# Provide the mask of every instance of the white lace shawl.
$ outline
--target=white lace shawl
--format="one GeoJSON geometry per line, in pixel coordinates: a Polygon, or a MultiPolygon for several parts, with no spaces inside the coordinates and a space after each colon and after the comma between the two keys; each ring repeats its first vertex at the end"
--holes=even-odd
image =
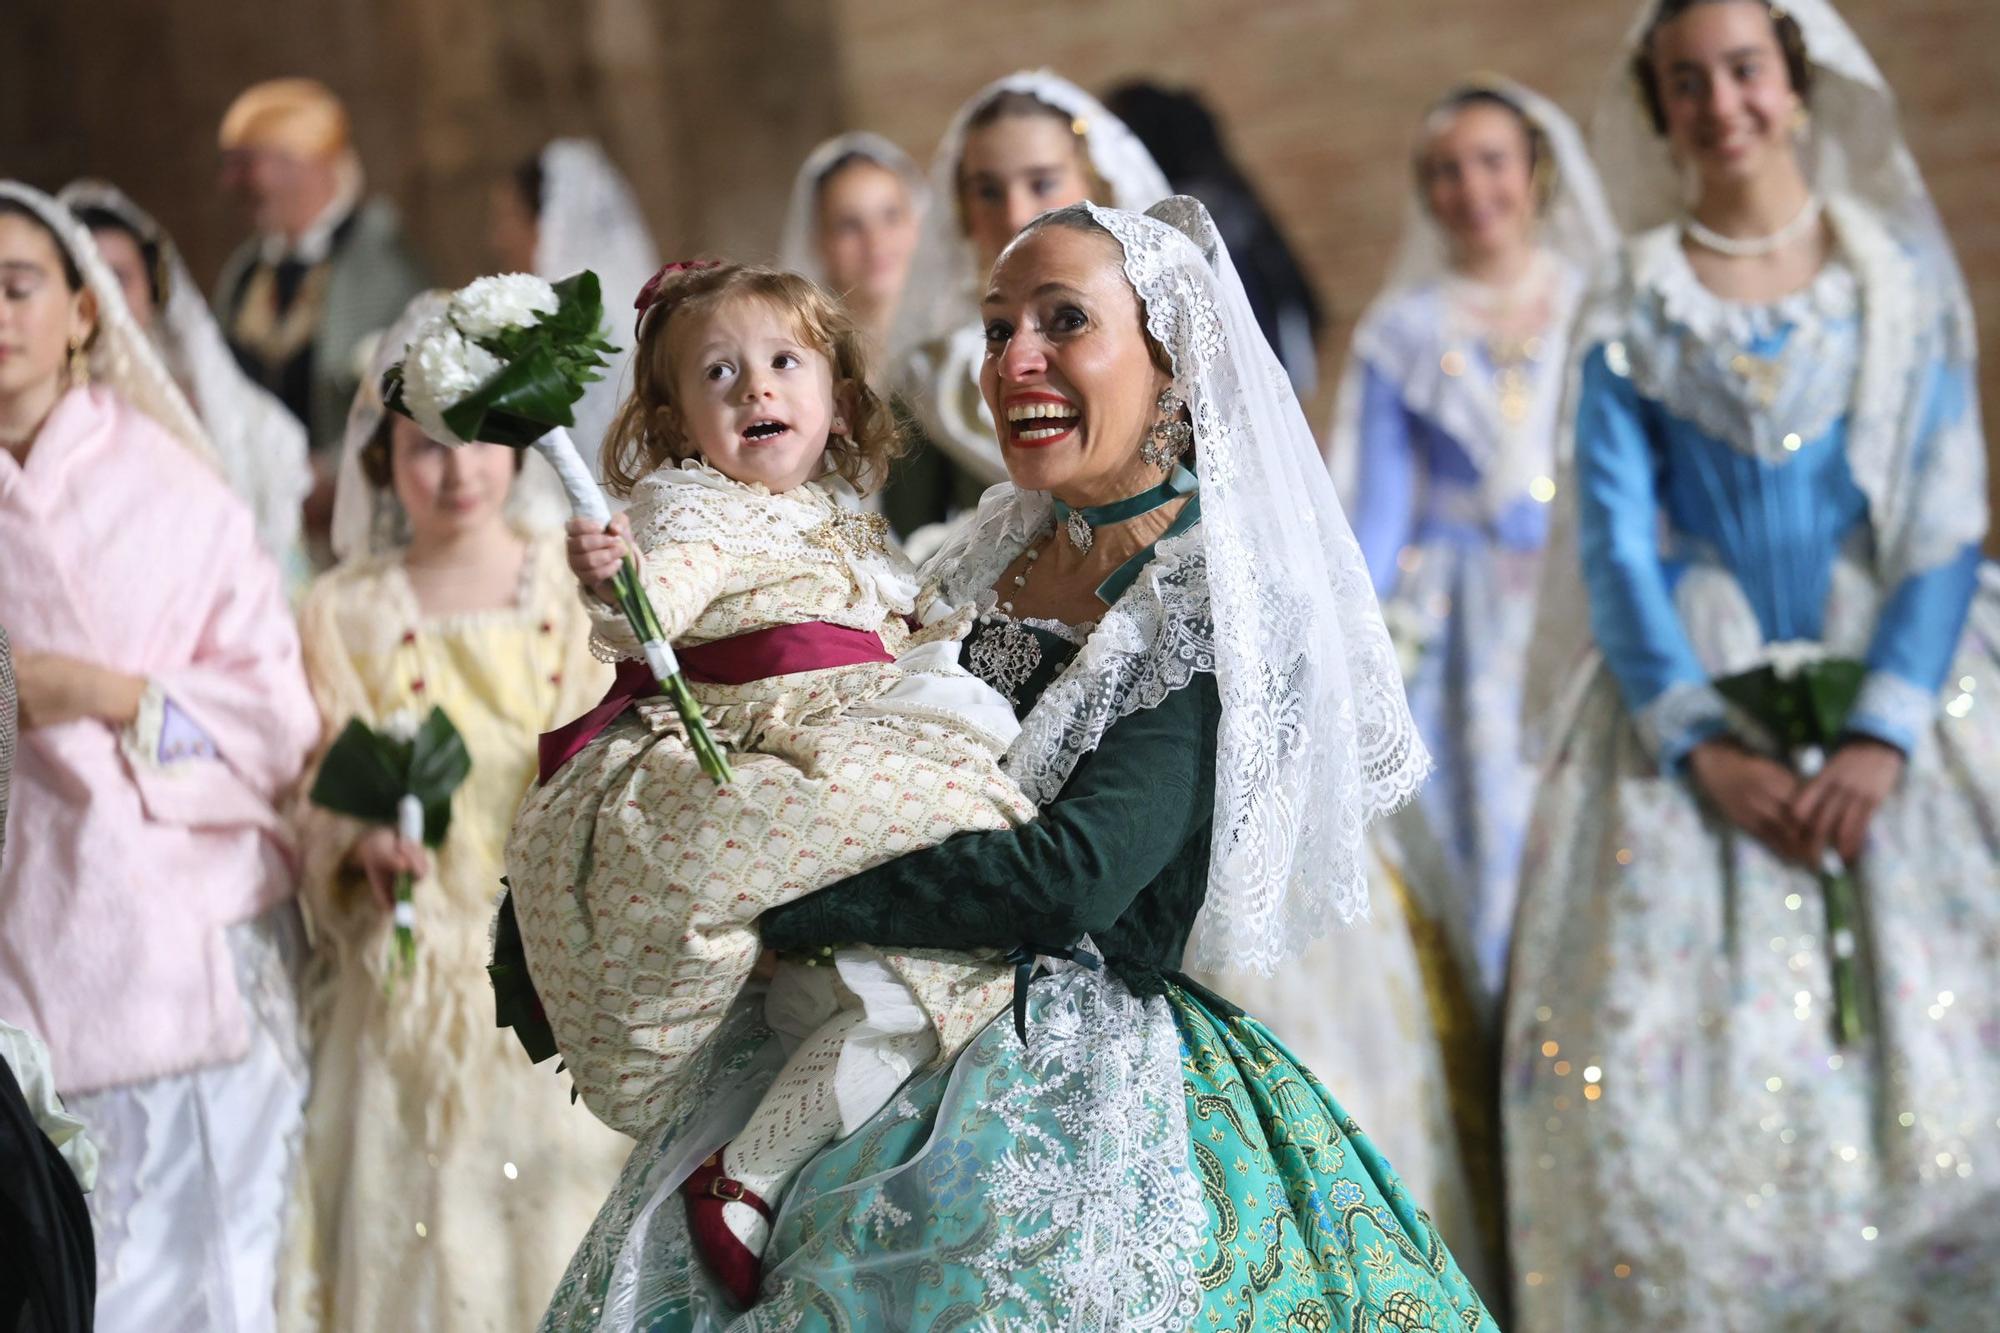
{"type": "Polygon", "coordinates": [[[204,428],[149,337],[138,326],[125,301],[120,286],[99,253],[89,233],[62,204],[41,191],[16,180],[0,181],[0,197],[23,204],[45,223],[74,262],[97,304],[97,328],[88,360],[93,382],[108,386],[126,402],[156,422],[206,464],[214,468],[217,459],[204,428]]]}
{"type": "Polygon", "coordinates": [[[1338,492],[1349,505],[1358,499],[1362,377],[1371,367],[1395,385],[1407,410],[1441,429],[1465,450],[1483,479],[1480,489],[1485,512],[1496,516],[1528,494],[1535,478],[1553,475],[1568,355],[1568,335],[1584,297],[1586,278],[1581,270],[1547,250],[1542,261],[1555,266],[1549,275],[1550,311],[1529,369],[1531,405],[1520,421],[1507,420],[1496,388],[1463,350],[1446,278],[1396,292],[1377,302],[1355,331],[1348,374],[1337,410],[1332,459],[1338,492]],[[1453,351],[1466,358],[1465,369],[1446,368],[1453,351]]]}
{"type": "Polygon", "coordinates": [[[299,542],[303,502],[312,485],[306,428],[274,395],[244,374],[177,247],[155,219],[114,186],[102,181],[80,180],[67,185],[57,198],[69,208],[94,207],[109,211],[160,248],[166,296],[151,333],[168,369],[188,394],[228,483],[253,511],[263,546],[280,562],[288,558],[299,542]]]}
{"type": "MultiPolygon", "coordinates": [[[[1156,704],[1199,672],[1214,673],[1222,702],[1208,896],[1190,945],[1189,966],[1274,972],[1335,924],[1367,910],[1365,827],[1410,798],[1430,767],[1403,696],[1400,672],[1361,557],[1284,372],[1261,336],[1225,248],[1199,202],[1174,197],[1143,214],[1079,205],[1121,243],[1125,275],[1141,298],[1149,330],[1173,358],[1176,390],[1194,419],[1203,520],[1166,542],[1028,714],[1006,761],[1008,772],[1037,804],[1049,801],[1118,719],[1156,704]]],[[[959,606],[972,602],[1049,523],[1050,497],[1002,485],[988,493],[973,524],[930,565],[941,597],[959,606]]]]}

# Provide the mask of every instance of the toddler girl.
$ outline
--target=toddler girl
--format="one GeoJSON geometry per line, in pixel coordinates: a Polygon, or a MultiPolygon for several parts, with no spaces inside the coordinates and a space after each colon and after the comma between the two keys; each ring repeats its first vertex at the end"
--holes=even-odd
{"type": "MultiPolygon", "coordinates": [[[[859,511],[857,486],[874,483],[896,449],[889,412],[867,387],[858,332],[826,292],[796,274],[715,264],[668,266],[641,292],[634,388],[606,441],[606,483],[632,501],[610,535],[572,525],[571,568],[593,589],[616,569],[628,533],[641,555],[641,577],[718,741],[730,750],[736,779],[720,787],[704,777],[671,705],[655,695],[629,627],[600,595],[590,595],[598,651],[619,662],[620,684],[597,710],[544,741],[544,781],[520,812],[507,863],[526,959],[561,1051],[584,1099],[604,1121],[635,1136],[661,1123],[688,1057],[713,1033],[758,960],[757,914],[844,876],[967,829],[1001,829],[1035,812],[1001,770],[998,757],[1019,727],[1003,699],[960,667],[950,623],[912,632],[917,586],[909,565],[886,544],[883,519],[859,511]]],[[[766,1004],[767,1021],[798,1046],[740,1135],[696,1171],[684,1188],[694,1243],[740,1301],[752,1301],[775,1193],[823,1145],[869,1117],[919,1065],[961,1046],[1006,1002],[1006,967],[949,953],[925,958],[850,949],[815,967],[781,963],[766,1004]]]]}

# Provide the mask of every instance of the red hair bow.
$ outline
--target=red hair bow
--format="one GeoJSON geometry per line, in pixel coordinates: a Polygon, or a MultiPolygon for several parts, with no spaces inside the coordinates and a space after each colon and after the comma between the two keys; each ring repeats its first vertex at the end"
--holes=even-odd
{"type": "Polygon", "coordinates": [[[685,272],[701,271],[721,267],[721,261],[711,260],[676,261],[665,264],[644,284],[635,301],[635,338],[646,313],[663,299],[667,281],[672,276],[685,272]]]}

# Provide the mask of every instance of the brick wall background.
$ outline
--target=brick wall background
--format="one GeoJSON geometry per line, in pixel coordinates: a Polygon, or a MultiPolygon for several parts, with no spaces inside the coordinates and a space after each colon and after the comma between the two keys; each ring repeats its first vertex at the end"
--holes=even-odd
{"type": "MultiPolygon", "coordinates": [[[[160,215],[206,280],[241,230],[214,190],[213,128],[230,97],[249,80],[287,72],[317,75],[349,97],[373,185],[402,203],[418,241],[448,281],[467,279],[485,263],[485,185],[554,133],[597,135],[632,175],[666,254],[766,252],[774,244],[792,170],[814,141],[843,127],[877,128],[924,159],[957,103],[984,81],[1023,65],[1047,65],[1096,90],[1137,73],[1198,87],[1224,116],[1236,148],[1330,302],[1338,322],[1322,353],[1331,371],[1386,262],[1404,199],[1408,132],[1427,100],[1469,70],[1498,70],[1540,89],[1578,115],[1587,112],[1635,6],[1625,0],[844,0],[239,0],[14,0],[0,58],[0,171],[51,186],[84,171],[113,178],[160,215]]],[[[2000,108],[1992,80],[2000,23],[1996,0],[1849,0],[1842,6],[1903,98],[1906,128],[1961,253],[1988,342],[2000,338],[2000,108]]],[[[2000,357],[1987,356],[1986,399],[2000,403],[2000,357]]]]}

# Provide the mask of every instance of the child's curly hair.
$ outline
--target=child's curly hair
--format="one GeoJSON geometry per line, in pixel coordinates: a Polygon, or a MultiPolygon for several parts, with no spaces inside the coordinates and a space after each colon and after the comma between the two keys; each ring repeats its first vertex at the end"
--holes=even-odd
{"type": "Polygon", "coordinates": [[[697,451],[675,422],[672,366],[667,347],[667,330],[676,315],[705,313],[734,298],[757,298],[793,315],[800,339],[830,360],[840,415],[846,417],[847,433],[830,437],[826,452],[834,471],[865,493],[879,486],[905,446],[889,408],[869,386],[863,333],[834,297],[811,280],[795,273],[742,264],[724,263],[705,267],[687,266],[658,278],[660,296],[640,317],[632,363],[634,384],[605,437],[602,460],[605,484],[615,494],[628,497],[639,480],[661,467],[695,456],[697,451]]]}

